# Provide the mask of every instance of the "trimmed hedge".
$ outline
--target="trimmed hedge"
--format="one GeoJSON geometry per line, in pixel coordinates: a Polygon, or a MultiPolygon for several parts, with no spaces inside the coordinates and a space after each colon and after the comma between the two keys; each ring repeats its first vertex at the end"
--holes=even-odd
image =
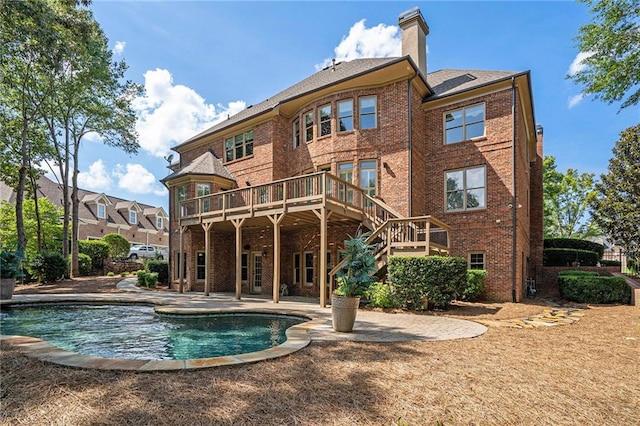
{"type": "Polygon", "coordinates": [[[631,297],[631,289],[623,277],[598,276],[592,276],[580,274],[564,274],[558,276],[558,282],[561,295],[569,300],[581,303],[595,303],[599,304],[620,303],[626,304],[630,303],[631,297]]]}
{"type": "Polygon", "coordinates": [[[602,258],[604,254],[604,246],[601,244],[586,240],[581,239],[563,238],[550,238],[544,240],[544,248],[557,248],[570,249],[590,251],[596,252],[598,256],[598,260],[602,258]]]}
{"type": "Polygon", "coordinates": [[[592,271],[574,270],[567,270],[563,271],[559,271],[558,276],[572,275],[573,276],[598,276],[600,275],[596,272],[592,271]]]}
{"type": "Polygon", "coordinates": [[[460,300],[467,301],[474,301],[478,300],[484,291],[484,282],[486,278],[487,274],[486,270],[472,269],[467,270],[467,280],[466,285],[460,297],[460,300]]]}
{"type": "MultiPolygon", "coordinates": [[[[92,260],[90,256],[86,254],[82,253],[79,253],[78,258],[79,272],[81,276],[87,276],[91,275],[92,269],[92,260]]],[[[70,262],[71,257],[69,255],[69,264],[70,262]]]]}
{"type": "Polygon", "coordinates": [[[435,256],[421,257],[412,257],[390,256],[388,262],[388,281],[392,288],[397,305],[408,309],[423,310],[433,307],[444,308],[448,307],[452,301],[460,296],[464,290],[467,280],[467,263],[464,258],[435,256]]]}
{"type": "Polygon", "coordinates": [[[599,263],[600,261],[601,266],[615,266],[619,267],[621,266],[621,262],[616,260],[612,260],[600,259],[599,263]]]}
{"type": "Polygon", "coordinates": [[[105,259],[109,257],[110,246],[107,242],[100,240],[78,240],[79,248],[79,252],[90,256],[92,263],[92,270],[98,270],[102,268],[105,259]]]}
{"type": "Polygon", "coordinates": [[[158,282],[166,285],[169,281],[169,264],[167,260],[148,260],[146,263],[146,271],[153,272],[157,273],[157,278],[158,282]]]}
{"type": "Polygon", "coordinates": [[[580,266],[596,266],[600,257],[597,252],[585,250],[562,248],[545,248],[543,252],[543,266],[571,266],[575,261],[579,262],[580,266]]]}

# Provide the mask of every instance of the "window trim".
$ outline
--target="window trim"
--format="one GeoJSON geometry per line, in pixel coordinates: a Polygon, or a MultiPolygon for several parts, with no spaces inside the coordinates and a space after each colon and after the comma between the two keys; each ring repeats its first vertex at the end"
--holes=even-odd
{"type": "Polygon", "coordinates": [[[469,211],[479,211],[487,209],[487,167],[485,163],[481,165],[476,165],[463,168],[448,170],[444,171],[444,213],[451,213],[469,211]],[[456,172],[463,171],[463,187],[460,189],[464,192],[463,207],[459,209],[448,209],[448,193],[450,192],[447,187],[447,174],[456,172]],[[468,188],[466,182],[466,171],[482,168],[484,172],[484,186],[480,187],[468,188]],[[480,207],[467,208],[467,191],[471,189],[477,189],[482,187],[484,190],[484,205],[480,207]]]}
{"type": "Polygon", "coordinates": [[[181,202],[187,200],[188,194],[188,189],[186,184],[184,185],[180,185],[176,187],[175,198],[175,212],[177,217],[179,218],[187,215],[182,212],[187,209],[181,209],[181,202]]]}
{"type": "Polygon", "coordinates": [[[97,203],[96,212],[97,218],[100,219],[105,219],[107,218],[106,209],[106,204],[102,203],[97,203]],[[102,207],[102,214],[100,214],[101,209],[102,207]]]}
{"type": "Polygon", "coordinates": [[[315,117],[314,110],[311,110],[304,114],[303,113],[304,136],[304,143],[308,143],[313,141],[315,136],[314,131],[315,117]],[[308,122],[307,117],[310,117],[310,123],[308,122]],[[309,131],[311,132],[309,139],[309,131]]]}
{"type": "Polygon", "coordinates": [[[246,158],[252,157],[254,154],[253,150],[255,137],[253,128],[244,132],[236,134],[232,136],[223,138],[224,158],[224,162],[227,163],[246,158]],[[236,139],[241,136],[242,138],[242,145],[236,145],[236,139]],[[236,149],[241,146],[242,148],[242,155],[238,157],[236,149]],[[251,146],[251,153],[247,153],[247,146],[251,146]],[[232,145],[228,145],[230,141],[232,145]],[[232,154],[230,159],[229,154],[232,154]]]}
{"type": "Polygon", "coordinates": [[[300,119],[296,118],[292,124],[293,138],[293,148],[295,148],[299,147],[301,142],[300,123],[300,119]]]}
{"type": "Polygon", "coordinates": [[[157,216],[156,219],[156,228],[159,230],[163,229],[164,221],[163,223],[163,218],[159,216],[157,216]]]}
{"type": "Polygon", "coordinates": [[[330,136],[332,135],[332,106],[330,103],[321,106],[317,108],[318,120],[318,138],[330,136]],[[324,108],[328,108],[328,119],[322,120],[322,112],[324,108]],[[328,121],[329,127],[329,132],[323,135],[323,123],[327,123],[328,121]]]}
{"type": "Polygon", "coordinates": [[[342,100],[337,102],[337,118],[336,131],[337,133],[353,131],[354,129],[354,105],[353,98],[342,100]],[[345,115],[341,114],[340,105],[346,103],[350,103],[351,106],[350,115],[345,115]],[[343,118],[351,118],[351,128],[349,129],[341,130],[341,123],[343,118]]]}
{"type": "Polygon", "coordinates": [[[137,225],[138,222],[137,213],[135,210],[129,210],[129,224],[133,225],[137,225]]]}
{"type": "Polygon", "coordinates": [[[443,122],[443,141],[444,145],[449,145],[469,141],[478,140],[486,137],[486,102],[480,102],[480,103],[469,105],[456,109],[443,112],[442,118],[443,122]],[[483,108],[483,133],[481,136],[477,136],[470,138],[466,137],[467,130],[467,126],[472,124],[479,123],[479,121],[467,124],[465,111],[474,107],[480,106],[480,104],[483,108]],[[459,111],[463,112],[462,113],[462,123],[461,127],[463,132],[461,141],[459,140],[448,142],[447,139],[447,125],[446,118],[447,114],[452,114],[459,111]]]}
{"type": "Polygon", "coordinates": [[[367,159],[365,160],[360,160],[358,163],[358,186],[370,196],[375,196],[378,192],[378,163],[377,159],[367,159]],[[375,178],[375,185],[373,188],[373,195],[368,192],[371,188],[368,187],[366,188],[362,186],[362,170],[373,170],[375,178]],[[361,165],[364,163],[368,163],[370,162],[374,163],[374,168],[365,168],[361,165]]]}
{"type": "Polygon", "coordinates": [[[194,267],[195,271],[195,278],[196,282],[204,282],[206,278],[206,255],[205,251],[201,250],[197,250],[194,257],[195,263],[194,267]],[[201,254],[203,255],[203,259],[205,263],[201,265],[199,264],[198,263],[199,255],[201,254]],[[202,268],[204,271],[203,278],[198,278],[198,273],[202,268]]]}
{"type": "MultiPolygon", "coordinates": [[[[202,197],[206,197],[212,194],[212,184],[209,182],[196,182],[196,198],[202,197]],[[200,189],[205,187],[208,188],[203,194],[199,195],[200,189]]],[[[211,209],[211,198],[207,199],[202,199],[202,212],[209,212],[211,209]]]]}
{"type": "Polygon", "coordinates": [[[304,251],[303,254],[304,276],[304,285],[307,286],[311,286],[314,284],[313,279],[314,275],[315,277],[315,272],[313,258],[313,251],[304,251]],[[309,268],[312,272],[312,278],[311,282],[307,282],[307,275],[309,268]],[[311,266],[307,265],[307,255],[311,255],[311,266]]]}
{"type": "Polygon", "coordinates": [[[468,269],[479,270],[486,270],[486,253],[483,251],[472,251],[468,253],[468,260],[467,258],[468,264],[468,269]],[[482,268],[472,268],[473,263],[472,260],[472,256],[475,255],[482,255],[482,268]]]}
{"type": "Polygon", "coordinates": [[[293,252],[292,263],[292,268],[293,272],[292,281],[294,285],[300,285],[302,280],[301,274],[302,272],[302,258],[301,253],[297,252],[295,252],[294,254],[293,252]],[[297,268],[296,265],[296,257],[298,262],[297,268]]]}
{"type": "Polygon", "coordinates": [[[378,115],[377,100],[377,95],[371,95],[367,96],[362,96],[358,98],[358,128],[361,130],[366,130],[377,129],[378,127],[377,119],[378,115]],[[374,113],[367,113],[365,115],[362,111],[362,101],[368,99],[374,99],[374,113]],[[373,115],[374,119],[374,127],[369,127],[363,128],[362,125],[363,121],[362,117],[365,116],[373,115]]]}

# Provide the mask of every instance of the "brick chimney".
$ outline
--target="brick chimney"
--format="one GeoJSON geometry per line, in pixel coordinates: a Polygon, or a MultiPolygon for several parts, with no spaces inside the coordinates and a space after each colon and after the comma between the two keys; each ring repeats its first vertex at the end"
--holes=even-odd
{"type": "Polygon", "coordinates": [[[402,31],[402,56],[409,55],[419,68],[422,73],[426,76],[427,72],[427,66],[426,37],[429,33],[429,28],[418,7],[415,7],[399,15],[398,20],[398,24],[402,31]]]}

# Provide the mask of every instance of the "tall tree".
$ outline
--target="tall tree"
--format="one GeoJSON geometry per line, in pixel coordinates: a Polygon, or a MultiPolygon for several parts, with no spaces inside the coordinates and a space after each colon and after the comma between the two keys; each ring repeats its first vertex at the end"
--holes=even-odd
{"type": "Polygon", "coordinates": [[[613,150],[613,157],[609,162],[608,173],[601,176],[601,181],[596,185],[597,195],[592,201],[592,214],[595,221],[606,233],[614,239],[615,243],[623,247],[631,257],[639,258],[640,254],[640,123],[623,131],[613,150]]]}
{"type": "Polygon", "coordinates": [[[640,0],[578,0],[591,8],[592,22],[581,27],[577,38],[579,50],[588,56],[581,62],[586,68],[568,77],[582,85],[584,93],[594,94],[596,99],[600,99],[608,103],[623,101],[620,108],[622,109],[640,103],[640,0]]]}
{"type": "Polygon", "coordinates": [[[593,173],[585,173],[579,174],[577,170],[570,168],[564,173],[557,171],[555,156],[545,156],[543,163],[544,224],[544,236],[548,238],[585,238],[599,235],[600,231],[589,216],[589,204],[595,196],[595,182],[593,173]]]}

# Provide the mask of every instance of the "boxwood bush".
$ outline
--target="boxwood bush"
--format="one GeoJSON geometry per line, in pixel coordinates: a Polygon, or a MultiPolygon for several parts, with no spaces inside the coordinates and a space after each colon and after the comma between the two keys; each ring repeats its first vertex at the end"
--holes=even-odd
{"type": "Polygon", "coordinates": [[[558,275],[558,283],[561,295],[569,300],[581,303],[596,303],[600,304],[617,303],[629,304],[631,296],[631,289],[627,284],[623,277],[600,276],[594,273],[590,275],[582,273],[577,275],[575,272],[583,272],[581,271],[565,271],[565,273],[558,275]]]}
{"type": "Polygon", "coordinates": [[[137,284],[140,286],[146,286],[146,277],[148,273],[142,270],[139,270],[137,273],[137,284]]]}
{"type": "Polygon", "coordinates": [[[459,299],[465,301],[474,301],[478,300],[484,291],[484,283],[487,274],[486,270],[472,269],[467,270],[467,278],[466,285],[459,299]]]}
{"type": "Polygon", "coordinates": [[[51,283],[63,278],[67,271],[67,263],[62,254],[53,252],[44,252],[36,255],[29,263],[29,273],[33,276],[38,276],[41,281],[45,283],[51,283]]]}
{"type": "MultiPolygon", "coordinates": [[[[78,258],[79,272],[81,276],[87,276],[91,275],[92,269],[92,260],[90,256],[86,254],[82,253],[79,253],[78,258]]],[[[69,258],[69,264],[70,262],[70,256],[69,258]]]]}
{"type": "Polygon", "coordinates": [[[148,288],[155,288],[157,284],[158,278],[158,273],[154,272],[150,272],[146,274],[145,275],[145,283],[148,288]]]}
{"type": "Polygon", "coordinates": [[[148,260],[146,263],[146,270],[150,272],[154,272],[158,274],[157,277],[158,282],[166,285],[169,281],[169,265],[167,260],[148,260]]]}
{"type": "Polygon", "coordinates": [[[577,261],[582,266],[596,266],[600,257],[597,252],[579,249],[559,248],[545,248],[543,252],[543,266],[570,266],[577,261]]]}
{"type": "Polygon", "coordinates": [[[579,239],[565,238],[550,238],[544,240],[544,248],[559,248],[581,250],[592,251],[597,253],[598,259],[602,258],[604,254],[604,246],[601,244],[586,240],[579,239]]]}
{"type": "Polygon", "coordinates": [[[467,263],[465,259],[458,257],[431,256],[427,257],[412,257],[390,256],[388,263],[388,282],[392,286],[395,300],[399,306],[409,309],[421,310],[433,307],[442,308],[448,307],[452,301],[461,295],[465,287],[467,279],[466,271],[467,263]]]}

